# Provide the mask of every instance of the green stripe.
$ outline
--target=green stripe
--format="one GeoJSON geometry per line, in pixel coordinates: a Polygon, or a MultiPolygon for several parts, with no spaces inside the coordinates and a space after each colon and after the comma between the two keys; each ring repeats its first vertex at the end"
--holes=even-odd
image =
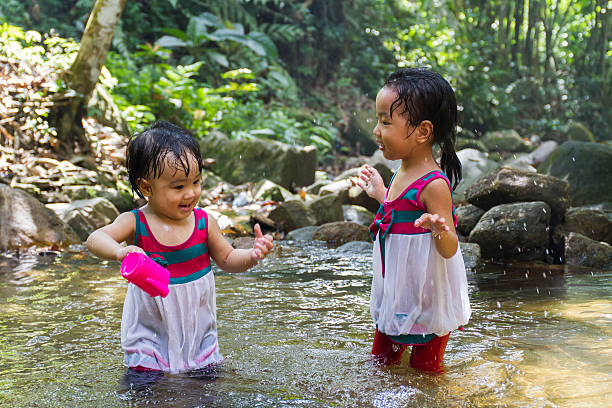
{"type": "Polygon", "coordinates": [[[149,234],[147,230],[145,225],[139,221],[137,223],[137,234],[140,236],[149,236],[149,234]]]}
{"type": "MultiPolygon", "coordinates": [[[[184,249],[176,251],[166,252],[160,252],[158,251],[150,252],[155,254],[159,254],[170,264],[177,264],[183,262],[188,261],[195,258],[208,252],[206,243],[200,243],[184,249]]],[[[146,253],[149,255],[151,253],[146,253]]]]}
{"type": "Polygon", "coordinates": [[[429,334],[425,335],[419,334],[405,334],[407,335],[388,336],[391,340],[398,343],[407,344],[424,344],[428,342],[437,336],[434,334],[429,334]]]}
{"type": "Polygon", "coordinates": [[[209,266],[199,271],[193,273],[189,275],[182,277],[175,278],[171,278],[169,284],[171,285],[188,283],[189,282],[194,281],[204,276],[209,272],[211,271],[211,267],[209,264],[209,266]]]}
{"type": "Polygon", "coordinates": [[[411,189],[407,191],[402,198],[405,199],[416,201],[417,194],[419,190],[417,189],[411,189]]]}
{"type": "Polygon", "coordinates": [[[434,171],[432,172],[428,175],[427,176],[422,178],[423,181],[427,181],[436,176],[438,172],[439,171],[434,171]]]}
{"type": "Polygon", "coordinates": [[[205,230],[206,228],[206,217],[203,217],[199,220],[197,229],[200,230],[205,230]]]}
{"type": "Polygon", "coordinates": [[[416,220],[426,212],[419,210],[415,210],[413,211],[396,211],[395,214],[394,223],[404,223],[417,221],[416,220]]]}

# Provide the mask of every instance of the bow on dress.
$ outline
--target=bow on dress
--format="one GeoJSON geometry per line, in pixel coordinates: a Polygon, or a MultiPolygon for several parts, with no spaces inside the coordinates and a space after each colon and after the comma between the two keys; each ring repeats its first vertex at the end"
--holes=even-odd
{"type": "Polygon", "coordinates": [[[382,275],[384,279],[385,273],[385,239],[391,229],[393,224],[395,220],[395,210],[392,209],[386,213],[379,219],[374,221],[369,227],[372,240],[375,240],[377,235],[379,235],[379,241],[381,254],[382,266],[382,275]]]}

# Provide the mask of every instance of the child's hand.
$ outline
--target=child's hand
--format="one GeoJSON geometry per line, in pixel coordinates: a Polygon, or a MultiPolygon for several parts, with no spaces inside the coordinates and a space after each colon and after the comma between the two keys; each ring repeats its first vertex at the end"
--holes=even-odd
{"type": "Polygon", "coordinates": [[[361,181],[356,184],[365,191],[367,195],[377,200],[382,203],[383,202],[386,190],[382,178],[376,169],[366,164],[361,171],[360,177],[361,181]]]}
{"type": "Polygon", "coordinates": [[[251,252],[251,259],[256,262],[264,258],[269,252],[273,246],[273,240],[272,236],[268,235],[263,235],[259,224],[255,224],[254,229],[255,236],[255,240],[251,252]]]}
{"type": "Polygon", "coordinates": [[[437,214],[425,213],[414,222],[415,227],[421,227],[426,229],[430,229],[435,238],[438,238],[442,233],[450,231],[450,227],[446,223],[445,218],[441,217],[437,214]]]}
{"type": "Polygon", "coordinates": [[[128,245],[130,246],[123,247],[117,251],[116,255],[116,259],[120,262],[126,257],[128,253],[135,252],[141,253],[146,255],[145,251],[141,248],[137,246],[133,245],[128,245]]]}

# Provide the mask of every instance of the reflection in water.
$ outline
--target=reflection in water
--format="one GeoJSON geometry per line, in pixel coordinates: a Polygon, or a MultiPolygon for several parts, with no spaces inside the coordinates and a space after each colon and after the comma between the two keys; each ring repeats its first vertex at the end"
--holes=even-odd
{"type": "Polygon", "coordinates": [[[349,257],[319,245],[283,243],[280,254],[245,274],[216,274],[220,348],[227,360],[214,375],[164,375],[159,378],[130,378],[123,366],[119,329],[126,282],[121,278],[117,262],[100,262],[81,251],[69,252],[60,257],[27,255],[20,259],[0,258],[0,406],[81,407],[164,406],[183,407],[370,407],[511,406],[612,406],[612,342],[612,273],[569,270],[548,265],[506,266],[490,265],[469,275],[473,317],[463,332],[452,333],[445,358],[447,374],[431,375],[414,371],[405,364],[386,368],[373,365],[368,358],[373,332],[369,309],[371,256],[362,254],[349,257]]]}

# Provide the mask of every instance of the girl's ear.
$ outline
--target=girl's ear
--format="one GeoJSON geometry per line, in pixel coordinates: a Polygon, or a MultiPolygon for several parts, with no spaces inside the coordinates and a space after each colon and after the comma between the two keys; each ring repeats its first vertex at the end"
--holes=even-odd
{"type": "Polygon", "coordinates": [[[138,179],[137,180],[137,184],[138,188],[145,197],[150,197],[151,195],[151,186],[147,179],[140,178],[138,179]]]}
{"type": "Polygon", "coordinates": [[[433,124],[428,120],[423,120],[418,126],[416,131],[417,135],[417,142],[422,143],[429,143],[433,141],[433,124]]]}

